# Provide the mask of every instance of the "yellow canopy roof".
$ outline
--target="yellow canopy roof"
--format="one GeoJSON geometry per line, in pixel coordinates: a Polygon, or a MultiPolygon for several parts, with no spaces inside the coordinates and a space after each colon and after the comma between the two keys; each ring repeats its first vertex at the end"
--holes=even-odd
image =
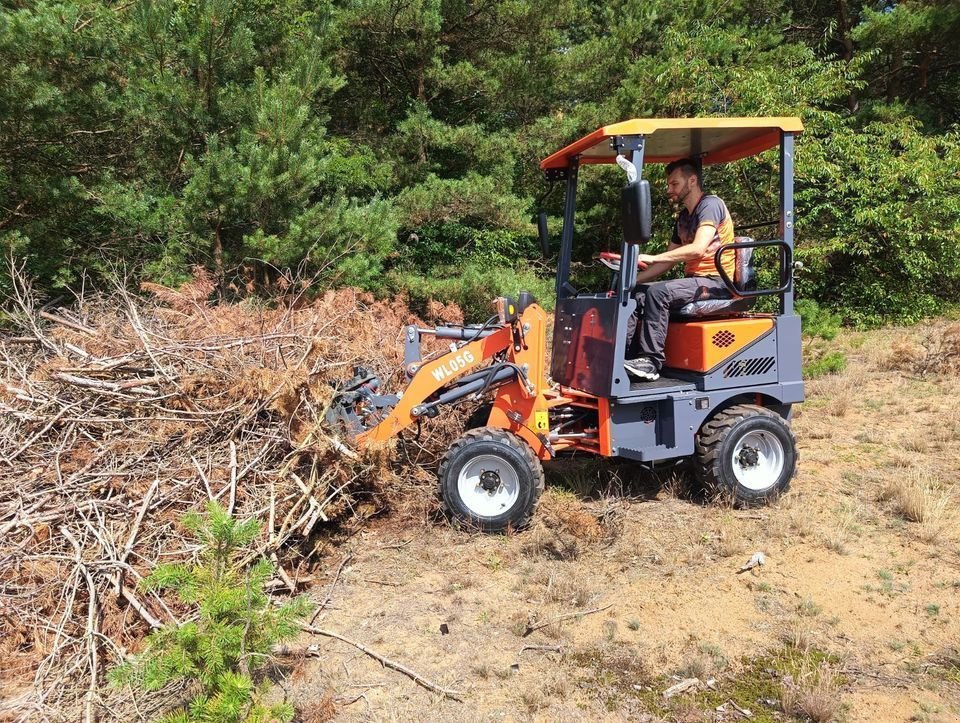
{"type": "Polygon", "coordinates": [[[615,153],[608,141],[613,136],[641,135],[646,137],[643,163],[666,163],[680,158],[700,156],[704,165],[728,162],[751,156],[779,145],[781,132],[801,133],[803,129],[801,120],[796,117],[772,117],[764,118],[737,117],[725,118],[634,119],[602,127],[543,160],[540,165],[542,170],[566,168],[572,156],[580,156],[580,163],[609,163],[614,161],[615,153]]]}

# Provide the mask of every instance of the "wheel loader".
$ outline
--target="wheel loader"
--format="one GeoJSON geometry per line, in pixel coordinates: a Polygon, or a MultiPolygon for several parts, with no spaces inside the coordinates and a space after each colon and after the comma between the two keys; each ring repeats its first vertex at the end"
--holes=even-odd
{"type": "MultiPolygon", "coordinates": [[[[450,446],[439,467],[439,496],[452,520],[490,533],[528,524],[544,486],[542,462],[576,453],[653,463],[690,459],[701,482],[741,506],[766,503],[786,491],[795,472],[798,452],[789,424],[793,405],[803,401],[800,318],[794,312],[793,273],[794,204],[793,199],[794,140],[804,130],[798,117],[701,119],[633,119],[602,127],[544,159],[540,165],[547,182],[565,187],[551,355],[547,352],[548,315],[528,292],[495,300],[496,315],[482,325],[405,328],[405,386],[398,394],[382,394],[378,378],[362,369],[340,389],[327,417],[343,425],[358,446],[388,440],[419,420],[438,415],[447,405],[482,402],[463,435],[450,446]],[[718,248],[714,257],[729,297],[689,303],[670,318],[661,377],[655,381],[632,381],[624,371],[628,321],[634,312],[639,246],[651,238],[651,198],[644,168],[689,156],[705,166],[730,163],[779,146],[779,239],[759,241],[741,237],[718,248]],[[609,288],[577,289],[570,280],[578,177],[592,165],[617,162],[629,172],[622,193],[623,239],[620,254],[606,253],[600,259],[612,270],[609,288]],[[765,289],[757,286],[753,251],[762,248],[779,263],[765,289]],[[450,345],[439,355],[422,355],[421,340],[430,335],[450,345]],[[755,300],[763,296],[778,297],[765,314],[752,310],[755,300]],[[724,271],[724,255],[735,255],[734,275],[724,271]]],[[[538,216],[541,243],[547,251],[546,214],[538,216]]]]}

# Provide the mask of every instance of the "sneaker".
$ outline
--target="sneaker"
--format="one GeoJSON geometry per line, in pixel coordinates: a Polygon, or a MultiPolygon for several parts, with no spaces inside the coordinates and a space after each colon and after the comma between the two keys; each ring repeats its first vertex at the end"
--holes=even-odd
{"type": "Polygon", "coordinates": [[[628,374],[633,377],[641,380],[652,381],[659,379],[659,372],[655,364],[647,357],[641,357],[631,360],[625,360],[624,366],[628,374]]]}

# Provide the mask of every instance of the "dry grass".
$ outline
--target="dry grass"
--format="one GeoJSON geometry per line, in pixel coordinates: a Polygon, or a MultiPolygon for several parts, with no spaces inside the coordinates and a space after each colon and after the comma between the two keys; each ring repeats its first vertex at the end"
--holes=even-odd
{"type": "Polygon", "coordinates": [[[930,447],[930,439],[926,436],[919,435],[902,440],[902,445],[904,449],[910,452],[921,454],[927,453],[930,447]]]}
{"type": "Polygon", "coordinates": [[[861,520],[863,516],[863,507],[856,503],[848,503],[843,506],[836,518],[835,523],[829,526],[823,536],[823,544],[829,549],[842,555],[848,554],[849,550],[848,546],[852,539],[857,536],[861,520]]]}
{"type": "Polygon", "coordinates": [[[781,684],[780,701],[783,711],[790,715],[802,716],[818,723],[828,723],[836,719],[841,710],[840,683],[837,675],[829,663],[823,662],[814,667],[806,662],[795,679],[787,676],[781,684]]]}
{"type": "Polygon", "coordinates": [[[767,535],[773,539],[790,539],[796,537],[803,539],[815,536],[819,529],[819,522],[808,501],[796,494],[789,494],[781,499],[778,503],[778,508],[772,515],[766,526],[767,535]]]}
{"type": "Polygon", "coordinates": [[[879,495],[879,500],[890,504],[893,512],[908,521],[919,524],[917,533],[921,540],[930,543],[936,542],[951,525],[954,515],[952,495],[937,478],[927,471],[914,469],[887,479],[879,495]]]}
{"type": "Polygon", "coordinates": [[[950,417],[942,419],[929,431],[929,439],[937,448],[941,448],[947,445],[960,442],[960,419],[950,417]]]}
{"type": "Polygon", "coordinates": [[[549,488],[544,494],[538,507],[537,516],[530,530],[525,536],[523,550],[526,555],[563,560],[574,560],[579,556],[583,547],[595,544],[605,535],[598,518],[588,510],[580,498],[569,492],[555,488],[549,488]]]}
{"type": "Polygon", "coordinates": [[[795,620],[787,629],[781,637],[782,642],[789,648],[805,656],[814,648],[815,642],[813,634],[808,623],[801,620],[795,620]]]}
{"type": "Polygon", "coordinates": [[[844,417],[854,410],[856,401],[861,394],[863,379],[851,372],[843,374],[831,375],[810,382],[810,396],[814,398],[821,398],[825,400],[823,408],[830,417],[844,417]]]}
{"type": "Polygon", "coordinates": [[[747,549],[749,541],[745,538],[743,527],[744,523],[735,518],[730,512],[724,512],[714,535],[714,548],[718,556],[725,558],[733,557],[741,554],[747,549]]]}
{"type": "Polygon", "coordinates": [[[908,469],[913,467],[918,464],[919,460],[916,453],[906,451],[897,449],[892,452],[890,459],[890,465],[895,468],[902,469],[908,469]]]}
{"type": "Polygon", "coordinates": [[[903,371],[922,376],[960,376],[960,324],[954,322],[935,324],[931,326],[917,327],[917,330],[904,331],[900,338],[892,342],[886,350],[878,349],[873,356],[876,368],[885,371],[903,371]]]}
{"type": "Polygon", "coordinates": [[[594,594],[585,580],[580,575],[572,574],[552,575],[549,579],[545,595],[547,601],[557,603],[575,608],[585,608],[594,598],[594,594]]]}
{"type": "Polygon", "coordinates": [[[873,366],[880,371],[911,371],[918,362],[924,358],[924,348],[919,342],[909,338],[900,338],[887,345],[875,344],[871,346],[873,366]]]}

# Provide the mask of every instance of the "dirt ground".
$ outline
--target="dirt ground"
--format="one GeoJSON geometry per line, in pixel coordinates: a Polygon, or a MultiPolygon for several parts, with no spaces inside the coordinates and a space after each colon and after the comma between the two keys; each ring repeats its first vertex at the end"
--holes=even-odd
{"type": "Polygon", "coordinates": [[[683,476],[586,461],[555,463],[548,471],[548,487],[532,529],[510,536],[483,536],[454,530],[442,522],[398,515],[367,528],[331,553],[310,595],[331,600],[314,625],[344,635],[460,695],[460,701],[443,697],[336,639],[305,635],[299,643],[314,645],[315,655],[289,667],[278,689],[296,705],[302,720],[717,720],[959,721],[960,715],[960,540],[956,498],[960,473],[960,377],[947,373],[919,375],[909,360],[929,328],[845,334],[824,348],[847,354],[846,370],[808,383],[808,399],[793,419],[802,458],[791,492],[773,507],[742,511],[705,503],[686,491],[683,476]],[[738,575],[739,568],[758,550],[766,554],[766,565],[738,575]],[[663,692],[684,680],[689,688],[668,698],[663,692]]]}

